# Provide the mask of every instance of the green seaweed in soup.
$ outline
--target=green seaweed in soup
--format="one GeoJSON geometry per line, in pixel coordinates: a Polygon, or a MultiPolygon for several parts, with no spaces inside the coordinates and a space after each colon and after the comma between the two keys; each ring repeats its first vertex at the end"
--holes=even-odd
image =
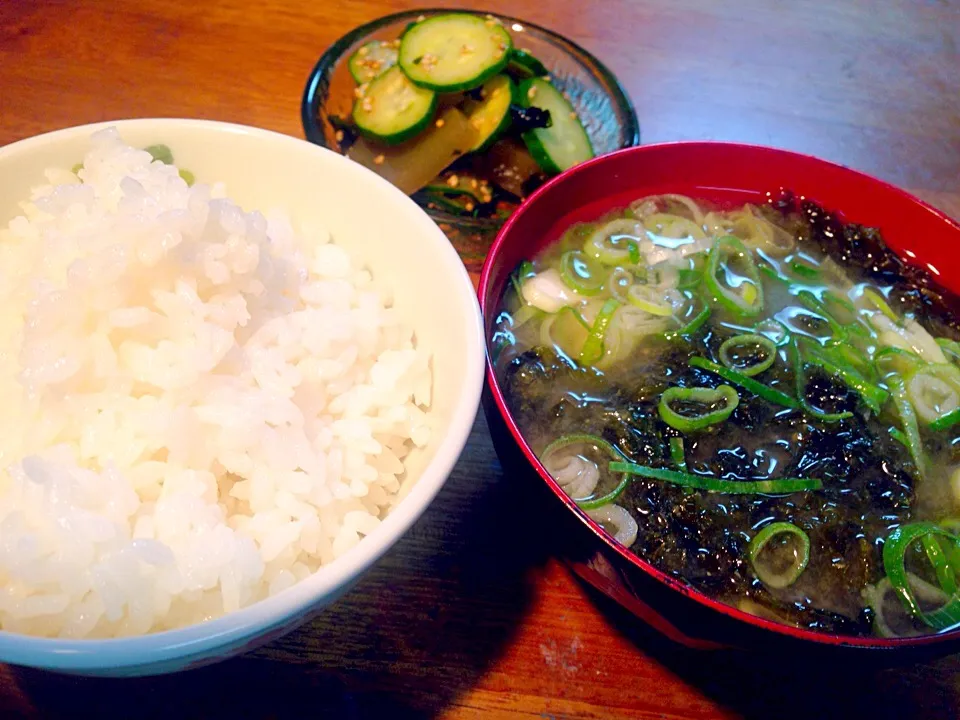
{"type": "Polygon", "coordinates": [[[888,250],[877,230],[842,222],[821,207],[786,194],[762,205],[722,209],[677,194],[643,198],[597,221],[572,227],[556,242],[517,269],[503,300],[493,339],[498,375],[517,423],[547,469],[570,496],[619,541],[640,556],[711,597],[785,624],[842,634],[900,636],[939,632],[960,623],[960,453],[960,350],[955,298],[888,250]]]}

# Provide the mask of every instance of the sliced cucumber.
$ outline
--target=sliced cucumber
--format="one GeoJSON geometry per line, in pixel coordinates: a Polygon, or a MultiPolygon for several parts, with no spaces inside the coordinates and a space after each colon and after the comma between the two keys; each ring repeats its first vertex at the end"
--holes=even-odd
{"type": "Polygon", "coordinates": [[[511,122],[510,105],[517,101],[516,88],[512,80],[507,75],[497,75],[483,83],[480,93],[481,100],[468,99],[463,106],[463,110],[478,135],[472,151],[481,151],[493,144],[511,122]]]}
{"type": "Polygon", "coordinates": [[[363,45],[349,58],[348,63],[349,70],[355,81],[359,84],[363,84],[369,82],[396,64],[398,53],[397,45],[390,41],[382,41],[374,40],[363,45]]]}
{"type": "Polygon", "coordinates": [[[508,59],[508,70],[516,77],[523,79],[534,77],[543,77],[549,74],[548,68],[538,59],[525,49],[513,48],[508,59]]]}
{"type": "Polygon", "coordinates": [[[437,104],[436,92],[413,85],[399,67],[395,66],[371,81],[363,96],[356,100],[353,110],[353,119],[362,134],[390,144],[400,143],[422,131],[432,120],[437,104]]]}
{"type": "Polygon", "coordinates": [[[520,103],[525,107],[536,107],[550,112],[551,126],[532,130],[523,133],[522,137],[532,156],[545,172],[554,175],[595,156],[589,137],[570,103],[550,82],[541,78],[532,78],[519,85],[520,103]]]}
{"type": "Polygon", "coordinates": [[[512,46],[511,36],[498,21],[464,13],[452,13],[434,16],[417,23],[406,30],[401,40],[398,59],[398,64],[412,81],[420,86],[443,92],[472,89],[498,73],[506,66],[512,46]]]}

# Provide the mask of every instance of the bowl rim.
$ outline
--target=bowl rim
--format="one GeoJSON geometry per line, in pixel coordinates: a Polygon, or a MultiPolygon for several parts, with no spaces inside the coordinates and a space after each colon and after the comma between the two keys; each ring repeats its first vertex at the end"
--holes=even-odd
{"type": "MultiPolygon", "coordinates": [[[[608,95],[612,104],[623,110],[627,120],[624,126],[624,136],[629,138],[617,150],[638,146],[640,142],[640,125],[636,110],[628,94],[617,76],[593,54],[571,39],[543,26],[507,15],[464,8],[431,7],[403,11],[382,16],[356,27],[339,38],[322,53],[308,77],[301,100],[301,122],[305,137],[310,142],[337,152],[328,146],[317,119],[319,108],[318,90],[321,78],[325,72],[339,61],[353,44],[379,29],[396,22],[429,14],[454,13],[486,16],[490,14],[506,23],[523,25],[549,37],[561,47],[568,46],[595,65],[598,75],[613,90],[608,95]]],[[[502,226],[503,222],[493,218],[465,218],[441,211],[429,211],[428,215],[438,221],[466,229],[491,230],[502,226]]]]}
{"type": "Polygon", "coordinates": [[[399,205],[432,252],[447,256],[452,281],[471,317],[463,317],[469,340],[464,349],[458,397],[435,455],[423,468],[415,484],[373,532],[346,553],[284,591],[217,618],[179,628],[131,637],[71,640],[0,631],[0,662],[78,673],[102,671],[122,675],[124,669],[148,668],[172,662],[179,669],[195,660],[215,655],[218,648],[249,643],[277,629],[290,628],[327,598],[333,600],[391,548],[424,513],[444,484],[459,458],[475,422],[483,386],[484,347],[482,317],[472,281],[455,250],[427,214],[407,196],[377,174],[328,149],[290,135],[251,126],[202,119],[160,118],[119,119],[74,126],[22,139],[0,147],[0,164],[9,157],[27,155],[39,148],[85,136],[108,127],[133,131],[155,127],[201,133],[242,135],[271,143],[282,143],[301,153],[313,153],[319,164],[327,164],[341,176],[359,178],[353,182],[372,185],[399,205]]]}
{"type": "MultiPolygon", "coordinates": [[[[569,497],[540,462],[525,439],[508,407],[491,359],[490,344],[485,315],[486,379],[496,406],[512,437],[529,463],[558,499],[610,550],[633,567],[697,603],[734,620],[793,639],[829,646],[854,648],[879,652],[888,652],[903,648],[919,648],[957,639],[960,635],[960,627],[940,633],[910,637],[887,638],[854,636],[820,632],[779,623],[756,616],[712,598],[659,569],[618,542],[569,497]]],[[[677,140],[625,148],[587,161],[551,179],[532,194],[506,221],[491,246],[481,272],[479,291],[482,309],[495,300],[490,295],[495,263],[520,219],[533,205],[546,200],[555,187],[571,181],[578,174],[623,155],[668,151],[672,148],[723,148],[736,150],[770,152],[830,167],[892,191],[920,211],[930,213],[947,224],[960,236],[960,222],[901,188],[866,173],[812,155],[759,144],[724,141],[696,140],[677,140]]]]}

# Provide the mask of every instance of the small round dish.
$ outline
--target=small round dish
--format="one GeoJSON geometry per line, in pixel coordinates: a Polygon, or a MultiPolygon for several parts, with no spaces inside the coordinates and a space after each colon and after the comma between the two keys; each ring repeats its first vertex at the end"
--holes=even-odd
{"type": "MultiPolygon", "coordinates": [[[[640,144],[639,124],[632,104],[616,77],[592,54],[557,33],[511,17],[497,16],[510,31],[518,46],[528,50],[548,67],[552,82],[569,95],[570,101],[584,124],[597,155],[640,144]]],[[[355,82],[348,69],[348,58],[362,45],[371,40],[391,40],[399,37],[412,20],[453,11],[449,9],[414,10],[388,15],[356,28],[331,45],[319,59],[308,79],[301,104],[301,117],[306,140],[342,153],[341,145],[337,138],[336,118],[349,118],[353,106],[355,82]]],[[[454,214],[423,204],[423,208],[453,240],[455,235],[488,236],[498,231],[504,220],[496,217],[478,218],[454,214]]],[[[479,11],[455,10],[483,16],[487,14],[479,11]]]]}

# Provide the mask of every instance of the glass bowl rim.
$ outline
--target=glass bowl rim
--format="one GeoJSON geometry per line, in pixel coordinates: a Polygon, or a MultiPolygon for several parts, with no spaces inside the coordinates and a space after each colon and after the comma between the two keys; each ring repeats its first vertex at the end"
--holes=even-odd
{"type": "MultiPolygon", "coordinates": [[[[593,54],[572,40],[550,29],[507,15],[467,9],[433,7],[429,8],[407,10],[382,16],[355,28],[342,36],[327,48],[321,55],[308,76],[301,102],[301,122],[305,137],[309,142],[334,151],[327,143],[317,117],[319,110],[319,99],[318,90],[321,77],[340,60],[355,43],[382,28],[402,20],[442,13],[459,13],[485,16],[489,14],[505,23],[518,24],[532,28],[546,36],[568,55],[573,56],[580,55],[595,66],[595,72],[590,72],[610,88],[610,92],[605,93],[610,100],[624,115],[623,134],[627,139],[616,150],[640,145],[640,126],[634,105],[622,84],[615,74],[593,54]]],[[[424,209],[437,223],[447,223],[462,228],[481,230],[485,229],[496,230],[504,223],[496,218],[468,218],[444,212],[424,209]]]]}

